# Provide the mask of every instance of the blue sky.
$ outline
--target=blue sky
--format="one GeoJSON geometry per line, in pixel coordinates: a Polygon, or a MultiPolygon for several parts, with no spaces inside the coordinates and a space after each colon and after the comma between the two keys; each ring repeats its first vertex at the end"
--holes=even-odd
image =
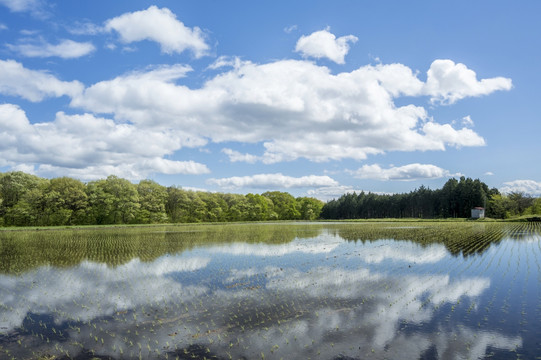
{"type": "Polygon", "coordinates": [[[476,177],[504,192],[519,191],[541,196],[541,168],[539,164],[541,123],[537,106],[541,80],[541,25],[536,18],[541,9],[540,2],[466,1],[445,2],[361,1],[258,1],[80,1],[0,0],[0,171],[20,170],[45,177],[71,176],[87,182],[113,174],[135,182],[148,178],[163,184],[220,192],[257,193],[278,190],[325,200],[351,191],[408,192],[422,185],[439,189],[450,177],[476,177]]]}

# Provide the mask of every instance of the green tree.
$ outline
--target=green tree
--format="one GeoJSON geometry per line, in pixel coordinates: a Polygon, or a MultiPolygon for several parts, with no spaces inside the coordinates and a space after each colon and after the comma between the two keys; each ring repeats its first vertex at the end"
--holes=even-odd
{"type": "Polygon", "coordinates": [[[291,194],[284,192],[275,191],[271,192],[266,192],[261,195],[271,200],[274,206],[274,211],[277,215],[279,220],[293,220],[300,219],[301,214],[297,208],[296,200],[291,194]]]}
{"type": "Polygon", "coordinates": [[[137,213],[137,223],[159,223],[167,221],[166,207],[166,203],[168,196],[167,190],[166,188],[151,180],[141,180],[137,186],[137,190],[140,207],[137,213]]]}
{"type": "Polygon", "coordinates": [[[78,180],[67,177],[61,177],[50,180],[49,185],[45,190],[45,200],[44,210],[48,219],[46,223],[50,225],[81,224],[85,223],[86,212],[88,205],[88,197],[85,191],[85,184],[78,180]]]}
{"type": "Polygon", "coordinates": [[[512,209],[512,205],[508,197],[500,194],[495,194],[490,197],[488,203],[489,203],[487,211],[487,216],[493,218],[500,219],[504,219],[510,217],[512,209]]]}
{"type": "Polygon", "coordinates": [[[44,195],[43,190],[40,186],[36,188],[33,188],[25,192],[24,194],[15,205],[7,209],[5,217],[7,225],[24,226],[48,225],[43,221],[44,207],[44,195]]]}
{"type": "Polygon", "coordinates": [[[100,180],[89,182],[86,187],[86,192],[88,199],[88,207],[86,223],[91,224],[99,224],[97,225],[113,223],[112,222],[110,215],[112,211],[113,201],[113,195],[106,192],[105,189],[105,180],[100,180]]]}
{"type": "Polygon", "coordinates": [[[224,194],[222,197],[226,203],[228,207],[227,213],[226,217],[228,221],[246,221],[249,217],[249,213],[250,205],[247,200],[246,196],[238,194],[224,194]]]}
{"type": "Polygon", "coordinates": [[[99,180],[88,184],[87,191],[93,219],[96,224],[114,224],[131,223],[135,221],[140,205],[136,186],[127,180],[112,175],[103,180],[99,180]]]}
{"type": "Polygon", "coordinates": [[[168,217],[171,222],[176,223],[188,222],[189,202],[188,192],[178,187],[172,186],[167,188],[167,198],[165,206],[166,212],[168,217]]]}
{"type": "Polygon", "coordinates": [[[205,212],[203,216],[202,221],[211,222],[220,222],[225,221],[227,212],[227,204],[223,198],[219,194],[215,194],[206,192],[198,192],[199,199],[205,204],[205,212]]]}
{"type": "Polygon", "coordinates": [[[188,198],[188,202],[189,202],[187,207],[188,211],[188,222],[202,222],[206,219],[208,214],[207,207],[204,201],[200,197],[198,192],[192,191],[187,191],[188,198]]]}
{"type": "Polygon", "coordinates": [[[528,213],[534,215],[541,215],[541,198],[535,198],[532,202],[532,204],[527,210],[528,213]]]}
{"type": "Polygon", "coordinates": [[[48,180],[18,171],[1,174],[0,179],[0,197],[2,201],[0,205],[0,217],[3,217],[3,223],[6,225],[17,225],[15,224],[26,225],[20,223],[25,217],[34,224],[37,220],[38,215],[34,213],[40,209],[32,210],[31,207],[35,205],[36,199],[40,197],[43,186],[47,184],[48,180]],[[32,195],[28,197],[25,204],[21,204],[18,209],[13,209],[25,195],[30,191],[34,191],[32,195]]]}
{"type": "Polygon", "coordinates": [[[507,196],[512,205],[512,215],[523,215],[527,209],[533,205],[534,199],[530,196],[522,192],[512,192],[507,196]]]}
{"type": "Polygon", "coordinates": [[[250,193],[245,196],[246,202],[246,220],[255,221],[273,220],[277,219],[278,215],[274,211],[274,205],[271,199],[261,195],[257,194],[252,194],[250,193]]]}
{"type": "Polygon", "coordinates": [[[322,207],[323,209],[324,203],[317,199],[310,197],[299,197],[296,199],[298,206],[299,204],[300,219],[307,220],[314,220],[318,219],[321,213],[322,207]]]}

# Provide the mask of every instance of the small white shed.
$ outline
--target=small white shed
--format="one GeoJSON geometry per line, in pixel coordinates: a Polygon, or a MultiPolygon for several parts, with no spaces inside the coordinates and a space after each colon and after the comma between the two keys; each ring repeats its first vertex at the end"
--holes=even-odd
{"type": "Polygon", "coordinates": [[[471,210],[471,218],[476,219],[484,218],[485,216],[485,209],[482,207],[476,207],[472,209],[471,210]]]}

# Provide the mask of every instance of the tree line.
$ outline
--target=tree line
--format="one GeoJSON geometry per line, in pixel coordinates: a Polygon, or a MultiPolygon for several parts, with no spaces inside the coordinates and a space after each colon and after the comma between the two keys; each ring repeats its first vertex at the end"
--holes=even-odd
{"type": "Polygon", "coordinates": [[[274,191],[261,194],[231,194],[190,191],[175,186],[165,187],[151,180],[143,180],[136,184],[116,176],[110,176],[105,179],[85,183],[69,177],[47,179],[22,172],[14,172],[0,173],[0,226],[34,226],[169,223],[283,220],[313,220],[318,218],[324,203],[317,199],[309,197],[294,197],[289,193],[274,191]]]}
{"type": "Polygon", "coordinates": [[[191,191],[174,186],[166,187],[151,180],[143,180],[136,184],[115,176],[87,183],[68,177],[47,179],[21,172],[0,173],[0,226],[96,225],[115,224],[175,223],[290,220],[394,218],[469,218],[473,207],[485,207],[487,217],[500,219],[529,214],[541,214],[541,198],[534,198],[521,193],[502,194],[495,188],[489,189],[487,185],[478,179],[464,178],[448,180],[441,189],[432,190],[423,186],[411,192],[399,194],[349,193],[326,203],[311,197],[293,197],[290,193],[275,191],[248,195],[191,191]]]}
{"type": "Polygon", "coordinates": [[[529,214],[541,214],[541,198],[534,198],[521,193],[502,194],[495,188],[490,189],[486,184],[476,179],[462,177],[458,180],[453,178],[448,180],[441,189],[432,190],[423,186],[411,192],[399,194],[351,193],[346,194],[325,204],[320,215],[322,219],[357,219],[380,218],[469,218],[473,207],[484,207],[487,217],[500,219],[529,214]]]}

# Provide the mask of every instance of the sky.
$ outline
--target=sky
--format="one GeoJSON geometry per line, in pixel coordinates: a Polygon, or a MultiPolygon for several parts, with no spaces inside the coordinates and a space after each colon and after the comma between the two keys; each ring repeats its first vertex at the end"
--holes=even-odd
{"type": "Polygon", "coordinates": [[[135,182],[148,178],[166,186],[178,186],[186,189],[246,194],[281,191],[328,200],[349,192],[404,193],[421,186],[438,189],[451,177],[475,177],[505,193],[517,191],[541,197],[541,124],[539,110],[541,47],[541,1],[474,1],[280,1],[76,1],[0,0],[0,172],[21,171],[48,178],[70,176],[86,182],[115,175],[135,182]]]}

